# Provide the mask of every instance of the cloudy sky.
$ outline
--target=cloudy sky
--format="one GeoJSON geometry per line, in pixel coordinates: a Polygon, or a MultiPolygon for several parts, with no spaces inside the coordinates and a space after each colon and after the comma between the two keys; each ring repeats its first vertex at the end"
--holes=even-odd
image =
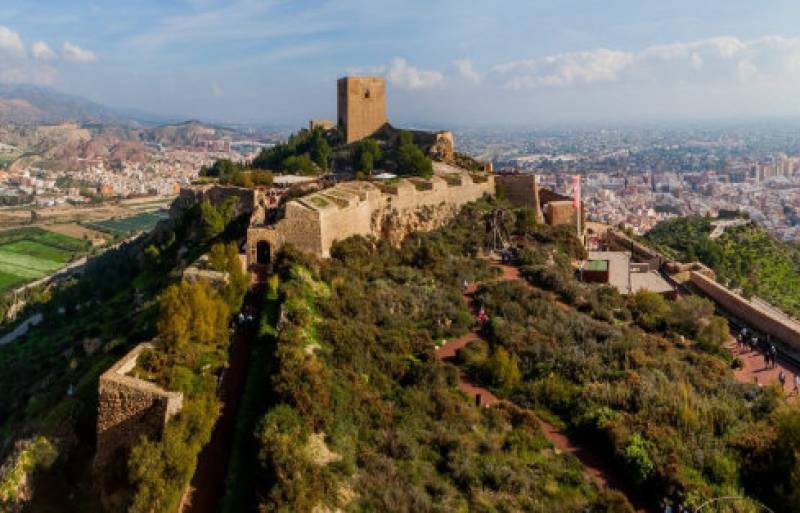
{"type": "Polygon", "coordinates": [[[44,84],[116,107],[133,108],[160,114],[229,121],[299,124],[310,117],[335,117],[335,78],[348,73],[383,74],[388,79],[390,118],[403,123],[454,125],[517,124],[536,126],[555,123],[800,118],[800,3],[795,0],[669,0],[544,0],[146,0],[126,1],[0,0],[0,81],[44,84]]]}

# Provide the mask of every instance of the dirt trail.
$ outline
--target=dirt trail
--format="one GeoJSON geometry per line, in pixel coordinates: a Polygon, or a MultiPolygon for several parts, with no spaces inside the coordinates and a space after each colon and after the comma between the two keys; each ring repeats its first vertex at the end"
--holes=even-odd
{"type": "MultiPolygon", "coordinates": [[[[655,510],[646,506],[646,502],[633,490],[629,481],[615,468],[608,462],[607,458],[594,449],[577,444],[551,424],[540,419],[544,435],[559,451],[571,454],[578,458],[584,466],[584,475],[601,487],[615,489],[625,494],[638,513],[647,513],[655,510]]],[[[473,382],[459,366],[459,388],[479,406],[490,407],[503,401],[487,389],[473,382]]],[[[458,350],[472,342],[481,339],[478,328],[474,328],[467,334],[459,338],[447,342],[437,350],[437,357],[442,361],[455,365],[455,357],[458,350]]],[[[493,281],[501,281],[522,280],[518,268],[506,265],[496,265],[503,273],[493,281]]],[[[464,291],[464,297],[474,315],[478,314],[473,298],[479,284],[472,284],[464,291]]],[[[570,308],[566,305],[558,304],[559,308],[570,308]]]]}
{"type": "MultiPolygon", "coordinates": [[[[189,492],[182,503],[179,512],[184,513],[217,513],[224,493],[230,453],[232,446],[240,400],[245,386],[249,358],[254,338],[257,334],[257,323],[251,321],[238,326],[231,345],[229,365],[224,374],[218,394],[223,403],[222,411],[212,433],[211,439],[200,453],[195,473],[191,481],[189,492]]],[[[263,285],[254,285],[246,297],[242,311],[251,314],[258,320],[263,296],[263,285]]]]}

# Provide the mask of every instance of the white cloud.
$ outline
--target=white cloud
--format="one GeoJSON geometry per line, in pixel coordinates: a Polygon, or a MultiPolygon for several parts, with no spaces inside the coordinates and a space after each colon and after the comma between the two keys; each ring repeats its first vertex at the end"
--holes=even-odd
{"type": "Polygon", "coordinates": [[[15,32],[4,26],[0,26],[0,53],[7,54],[16,57],[26,57],[25,48],[18,33],[15,32]]]}
{"type": "Polygon", "coordinates": [[[96,61],[96,56],[92,51],[84,49],[67,41],[63,46],[63,55],[66,60],[74,62],[88,63],[96,61]]]}
{"type": "Polygon", "coordinates": [[[540,58],[512,62],[496,66],[495,71],[505,74],[513,75],[507,84],[514,88],[566,85],[577,83],[586,83],[618,80],[620,72],[630,65],[634,58],[633,53],[603,49],[597,49],[589,51],[557,54],[540,58]]]}
{"type": "Polygon", "coordinates": [[[745,42],[734,37],[717,37],[691,42],[683,42],[647,47],[637,52],[606,49],[595,49],[582,52],[564,53],[500,64],[492,70],[503,78],[507,86],[513,88],[553,87],[616,81],[641,81],[653,83],[724,83],[763,80],[796,81],[800,78],[800,38],[767,36],[745,42]]]}
{"type": "Polygon", "coordinates": [[[211,90],[212,96],[216,97],[218,98],[223,96],[224,92],[220,85],[216,82],[213,82],[211,86],[211,90]]]}
{"type": "Polygon", "coordinates": [[[386,73],[387,67],[384,65],[378,65],[374,66],[360,66],[350,67],[346,68],[346,75],[382,75],[386,73]]]}
{"type": "Polygon", "coordinates": [[[392,62],[387,74],[387,78],[389,82],[398,87],[406,89],[422,89],[440,86],[444,83],[444,76],[441,72],[433,70],[422,70],[408,64],[407,60],[400,58],[396,58],[392,62]]]}
{"type": "Polygon", "coordinates": [[[456,60],[454,63],[458,76],[474,84],[480,83],[482,79],[482,75],[476,70],[472,62],[467,59],[462,59],[460,60],[456,60]]]}
{"type": "Polygon", "coordinates": [[[39,61],[45,62],[54,60],[57,58],[57,54],[43,41],[36,41],[32,46],[31,51],[34,58],[39,61]]]}

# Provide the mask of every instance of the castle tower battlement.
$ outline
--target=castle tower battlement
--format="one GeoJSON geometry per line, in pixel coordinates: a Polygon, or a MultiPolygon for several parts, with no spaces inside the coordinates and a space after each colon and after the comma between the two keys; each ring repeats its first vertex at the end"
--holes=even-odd
{"type": "Polygon", "coordinates": [[[386,89],[384,77],[366,76],[348,76],[337,80],[337,97],[338,125],[343,131],[346,143],[351,143],[372,135],[387,123],[386,108],[386,89]]]}

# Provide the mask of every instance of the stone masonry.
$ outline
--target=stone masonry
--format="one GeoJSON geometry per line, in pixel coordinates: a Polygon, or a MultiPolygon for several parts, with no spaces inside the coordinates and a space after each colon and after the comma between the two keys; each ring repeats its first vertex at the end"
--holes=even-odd
{"type": "Polygon", "coordinates": [[[170,419],[181,410],[183,398],[182,393],[167,391],[154,384],[128,375],[136,365],[137,359],[144,350],[152,348],[151,344],[144,343],[137,346],[108,370],[100,376],[99,383],[97,431],[97,449],[94,461],[94,469],[100,470],[111,461],[117,450],[129,450],[137,443],[142,435],[153,437],[159,436],[170,419]]]}
{"type": "Polygon", "coordinates": [[[481,182],[474,182],[470,174],[442,163],[436,163],[438,174],[430,180],[414,179],[401,179],[397,183],[384,185],[358,181],[341,183],[335,186],[287,203],[285,217],[273,225],[263,225],[264,215],[257,210],[253,215],[247,237],[247,253],[249,266],[255,263],[270,264],[261,260],[268,254],[270,261],[283,245],[290,244],[301,250],[323,258],[329,257],[332,243],[355,235],[372,236],[398,243],[411,232],[431,230],[442,225],[454,216],[464,204],[494,193],[494,178],[490,175],[481,182]]]}
{"type": "Polygon", "coordinates": [[[337,83],[337,98],[338,124],[343,130],[346,143],[351,143],[372,135],[387,123],[386,110],[386,94],[385,79],[381,77],[364,77],[350,76],[339,79],[337,83]]]}

